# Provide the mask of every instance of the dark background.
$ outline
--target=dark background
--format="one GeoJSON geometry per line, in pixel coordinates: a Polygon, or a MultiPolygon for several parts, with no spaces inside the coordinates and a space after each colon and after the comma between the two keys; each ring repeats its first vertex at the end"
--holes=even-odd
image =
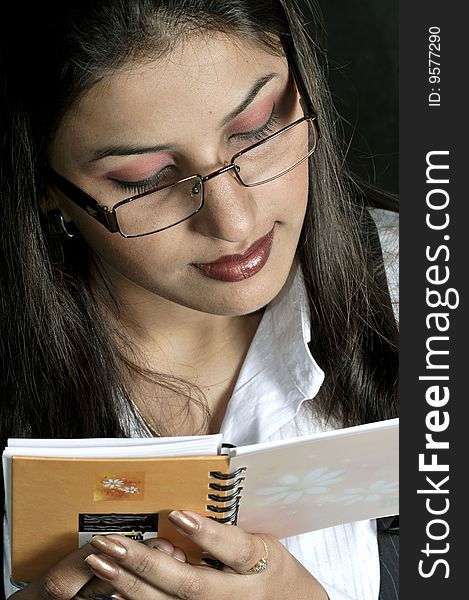
{"type": "MultiPolygon", "coordinates": [[[[397,0],[319,0],[326,29],[329,64],[329,80],[335,104],[340,115],[346,143],[351,142],[348,158],[350,167],[368,181],[396,194],[399,190],[398,181],[398,74],[399,5],[397,0]]],[[[309,0],[302,0],[303,5],[307,5],[309,0]]]]}

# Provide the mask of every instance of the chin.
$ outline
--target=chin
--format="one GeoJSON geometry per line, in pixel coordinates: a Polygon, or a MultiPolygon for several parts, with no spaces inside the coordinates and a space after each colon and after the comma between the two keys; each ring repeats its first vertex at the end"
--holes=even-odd
{"type": "Polygon", "coordinates": [[[257,312],[271,302],[279,293],[286,281],[291,268],[291,264],[281,269],[276,268],[274,273],[265,273],[264,278],[262,271],[249,279],[233,282],[223,282],[208,280],[206,292],[202,293],[187,306],[201,312],[221,316],[241,316],[257,312]],[[207,300],[201,302],[202,298],[207,300]]]}

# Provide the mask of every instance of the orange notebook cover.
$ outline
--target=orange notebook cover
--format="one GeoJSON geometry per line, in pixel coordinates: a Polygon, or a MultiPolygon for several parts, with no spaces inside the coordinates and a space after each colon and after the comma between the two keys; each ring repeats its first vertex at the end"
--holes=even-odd
{"type": "MultiPolygon", "coordinates": [[[[210,472],[227,472],[229,461],[228,456],[120,459],[66,458],[12,457],[12,494],[13,498],[11,530],[12,560],[12,579],[16,581],[29,581],[52,566],[67,554],[75,550],[95,533],[103,532],[114,514],[139,516],[134,522],[138,527],[124,527],[123,532],[138,539],[159,536],[168,538],[185,550],[190,562],[200,562],[201,558],[196,546],[174,529],[167,520],[167,514],[174,509],[192,510],[201,514],[214,515],[206,507],[216,503],[207,498],[211,491],[219,495],[224,493],[209,489],[209,485],[217,482],[210,472]],[[139,531],[138,520],[146,531],[139,531]]],[[[224,518],[222,511],[218,516],[224,518]]]]}

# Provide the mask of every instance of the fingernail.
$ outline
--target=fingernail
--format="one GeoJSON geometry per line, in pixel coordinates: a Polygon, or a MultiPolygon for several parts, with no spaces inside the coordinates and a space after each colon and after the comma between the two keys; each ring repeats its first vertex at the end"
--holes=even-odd
{"type": "Polygon", "coordinates": [[[181,549],[177,548],[176,547],[173,556],[175,559],[181,562],[186,562],[187,559],[185,554],[181,549]]]}
{"type": "Polygon", "coordinates": [[[85,561],[91,569],[99,578],[107,580],[113,580],[118,576],[119,570],[117,566],[105,557],[94,554],[90,554],[84,559],[85,561]]]}
{"type": "Polygon", "coordinates": [[[167,540],[156,540],[154,543],[154,547],[163,552],[169,555],[173,555],[175,549],[173,545],[167,540]]]}
{"type": "Polygon", "coordinates": [[[93,536],[90,543],[96,548],[101,551],[109,555],[114,558],[121,559],[125,557],[128,550],[114,538],[116,537],[97,535],[93,536]]]}
{"type": "MultiPolygon", "coordinates": [[[[92,596],[91,595],[91,600],[125,600],[123,597],[117,594],[108,595],[106,594],[96,594],[92,596]]],[[[80,598],[77,595],[76,598],[80,598]]]]}
{"type": "Polygon", "coordinates": [[[199,529],[199,524],[191,517],[186,514],[179,511],[173,511],[168,515],[168,519],[177,527],[183,531],[181,532],[191,535],[195,534],[199,529]]]}

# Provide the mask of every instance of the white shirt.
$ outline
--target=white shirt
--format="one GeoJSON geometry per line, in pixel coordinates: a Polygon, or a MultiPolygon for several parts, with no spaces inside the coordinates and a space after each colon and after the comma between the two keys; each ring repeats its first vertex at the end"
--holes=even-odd
{"type": "MultiPolygon", "coordinates": [[[[235,445],[243,445],[297,436],[324,430],[323,425],[312,418],[304,401],[313,401],[324,380],[324,374],[311,355],[307,346],[311,338],[309,311],[306,293],[299,267],[295,264],[285,285],[279,294],[266,308],[241,370],[220,429],[224,439],[235,445]]],[[[281,540],[285,546],[324,587],[331,600],[377,600],[379,591],[380,570],[375,520],[350,523],[281,540]]],[[[391,296],[397,312],[397,222],[394,214],[378,210],[373,212],[380,234],[391,296]]],[[[7,581],[9,546],[8,533],[4,526],[5,593],[7,597],[17,590],[7,581]]]]}

